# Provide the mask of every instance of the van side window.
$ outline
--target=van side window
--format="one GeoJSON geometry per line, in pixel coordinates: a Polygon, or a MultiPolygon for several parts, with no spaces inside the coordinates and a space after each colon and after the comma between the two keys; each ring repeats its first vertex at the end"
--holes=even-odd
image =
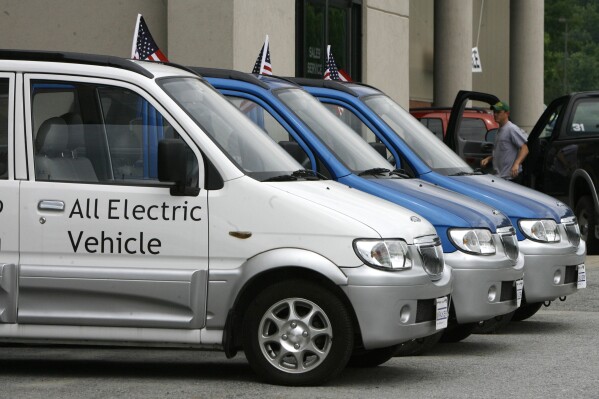
{"type": "Polygon", "coordinates": [[[9,83],[8,79],[0,79],[0,179],[8,179],[8,125],[9,117],[8,113],[9,107],[9,83]]]}
{"type": "Polygon", "coordinates": [[[289,136],[286,129],[267,111],[256,102],[243,98],[231,96],[226,97],[248,117],[256,124],[265,131],[266,131],[271,138],[277,142],[284,140],[289,140],[289,136]]]}
{"type": "MultiPolygon", "coordinates": [[[[161,185],[157,178],[158,142],[164,138],[181,138],[164,117],[146,100],[138,94],[126,88],[85,83],[34,81],[32,87],[33,138],[35,155],[34,159],[36,180],[81,182],[86,183],[140,185],[161,185]]],[[[188,166],[192,181],[197,187],[197,161],[190,148],[188,166]]]]}
{"type": "Polygon", "coordinates": [[[255,101],[239,97],[230,96],[226,97],[241,111],[262,129],[276,142],[284,149],[297,161],[305,168],[311,169],[309,156],[301,147],[293,137],[268,111],[255,101]]]}
{"type": "Polygon", "coordinates": [[[346,124],[365,141],[378,151],[380,155],[390,161],[393,159],[393,155],[379,139],[373,131],[356,115],[349,109],[335,104],[325,103],[321,103],[325,108],[340,119],[346,124]]]}
{"type": "Polygon", "coordinates": [[[432,132],[433,132],[436,137],[442,141],[443,141],[444,135],[442,121],[440,118],[422,118],[418,120],[425,126],[432,132]]]}

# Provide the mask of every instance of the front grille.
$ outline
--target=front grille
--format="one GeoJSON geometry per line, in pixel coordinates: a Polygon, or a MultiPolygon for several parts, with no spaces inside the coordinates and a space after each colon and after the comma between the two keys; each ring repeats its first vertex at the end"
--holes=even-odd
{"type": "Polygon", "coordinates": [[[508,258],[514,261],[518,258],[519,254],[519,248],[517,238],[513,227],[504,228],[498,229],[498,233],[499,233],[503,244],[505,253],[508,258]]]}
{"type": "Polygon", "coordinates": [[[500,302],[508,301],[517,299],[517,291],[516,286],[514,281],[504,281],[501,283],[501,287],[500,302]]]}
{"type": "Polygon", "coordinates": [[[436,299],[427,299],[425,300],[418,300],[417,302],[416,319],[416,323],[420,323],[423,322],[436,320],[436,299]]]}
{"type": "Polygon", "coordinates": [[[571,266],[566,266],[565,276],[564,280],[564,284],[575,283],[578,281],[578,275],[577,266],[573,265],[571,266]]]}
{"type": "Polygon", "coordinates": [[[440,240],[438,237],[434,237],[431,241],[429,238],[426,242],[416,239],[415,242],[422,260],[422,266],[432,280],[437,280],[441,278],[444,268],[444,260],[442,248],[440,240]]]}

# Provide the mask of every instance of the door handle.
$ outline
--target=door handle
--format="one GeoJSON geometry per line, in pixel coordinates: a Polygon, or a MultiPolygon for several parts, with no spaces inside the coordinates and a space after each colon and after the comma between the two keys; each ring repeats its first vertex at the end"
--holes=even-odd
{"type": "Polygon", "coordinates": [[[56,211],[60,212],[64,211],[65,207],[65,203],[63,201],[57,200],[41,200],[38,204],[38,210],[51,211],[56,211]]]}

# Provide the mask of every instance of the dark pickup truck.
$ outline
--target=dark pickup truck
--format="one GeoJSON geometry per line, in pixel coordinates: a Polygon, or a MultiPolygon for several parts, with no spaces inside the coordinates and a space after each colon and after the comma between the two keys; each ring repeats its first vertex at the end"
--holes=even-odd
{"type": "Polygon", "coordinates": [[[599,200],[597,190],[599,186],[599,91],[574,93],[557,98],[545,110],[529,135],[528,144],[530,152],[524,163],[525,182],[528,186],[552,196],[568,204],[573,209],[578,220],[582,236],[587,241],[587,254],[599,254],[599,200]]]}

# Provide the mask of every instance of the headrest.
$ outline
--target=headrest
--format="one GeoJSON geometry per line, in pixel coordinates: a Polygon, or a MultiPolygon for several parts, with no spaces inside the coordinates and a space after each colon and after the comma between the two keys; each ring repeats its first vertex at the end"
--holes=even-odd
{"type": "Polygon", "coordinates": [[[54,117],[48,119],[41,124],[36,137],[35,144],[36,153],[41,154],[55,156],[62,153],[67,150],[68,138],[69,140],[68,128],[65,121],[59,117],[54,117]]]}
{"type": "Polygon", "coordinates": [[[67,123],[69,131],[68,150],[74,150],[78,148],[85,147],[84,136],[83,122],[81,116],[76,113],[68,112],[60,117],[67,123]]]}

